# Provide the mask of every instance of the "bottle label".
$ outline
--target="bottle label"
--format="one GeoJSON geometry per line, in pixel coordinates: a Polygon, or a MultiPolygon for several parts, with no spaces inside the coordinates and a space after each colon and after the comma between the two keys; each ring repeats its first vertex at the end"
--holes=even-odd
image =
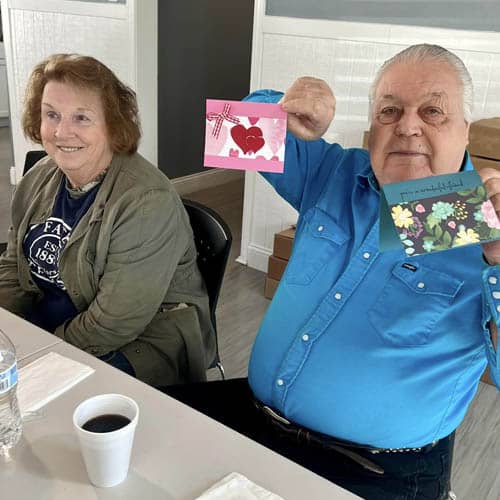
{"type": "Polygon", "coordinates": [[[15,361],[9,368],[0,374],[0,394],[7,392],[11,388],[17,384],[18,378],[17,365],[15,361]]]}

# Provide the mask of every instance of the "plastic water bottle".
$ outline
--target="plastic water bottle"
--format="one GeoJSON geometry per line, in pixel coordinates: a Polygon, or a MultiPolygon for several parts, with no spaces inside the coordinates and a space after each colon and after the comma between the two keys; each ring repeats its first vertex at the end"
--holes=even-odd
{"type": "Polygon", "coordinates": [[[0,454],[7,454],[10,449],[18,443],[22,432],[22,422],[16,394],[18,377],[17,372],[16,354],[14,346],[9,338],[0,329],[0,454]]]}

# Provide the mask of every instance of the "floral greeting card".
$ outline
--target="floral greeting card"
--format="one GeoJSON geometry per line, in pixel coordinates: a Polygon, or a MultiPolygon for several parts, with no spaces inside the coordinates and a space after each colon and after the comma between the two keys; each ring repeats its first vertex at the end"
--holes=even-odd
{"type": "Polygon", "coordinates": [[[380,235],[379,246],[381,251],[391,250],[403,247],[406,254],[410,256],[445,250],[456,247],[500,239],[500,223],[492,204],[487,198],[486,191],[476,170],[385,185],[381,196],[380,217],[380,235]]]}
{"type": "Polygon", "coordinates": [[[206,125],[204,166],[244,170],[254,170],[279,173],[283,172],[285,148],[286,122],[286,114],[278,104],[258,103],[250,103],[235,101],[214,100],[208,99],[206,105],[206,125]]]}

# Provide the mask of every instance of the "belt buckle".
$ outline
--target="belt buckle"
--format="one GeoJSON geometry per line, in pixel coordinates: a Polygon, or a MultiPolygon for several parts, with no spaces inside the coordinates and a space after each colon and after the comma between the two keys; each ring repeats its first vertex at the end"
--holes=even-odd
{"type": "Polygon", "coordinates": [[[287,425],[291,425],[291,422],[274,411],[273,409],[266,405],[262,405],[262,410],[269,414],[270,416],[278,421],[283,424],[287,425]]]}

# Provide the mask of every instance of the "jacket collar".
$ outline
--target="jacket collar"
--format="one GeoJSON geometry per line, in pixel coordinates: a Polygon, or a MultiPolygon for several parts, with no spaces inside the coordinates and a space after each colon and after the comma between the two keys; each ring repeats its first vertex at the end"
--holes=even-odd
{"type": "Polygon", "coordinates": [[[112,188],[115,183],[123,162],[123,155],[114,154],[110,165],[99,189],[94,202],[90,209],[82,218],[74,230],[68,242],[67,247],[78,240],[86,234],[92,224],[102,220],[105,207],[107,201],[112,192],[112,188]]]}

